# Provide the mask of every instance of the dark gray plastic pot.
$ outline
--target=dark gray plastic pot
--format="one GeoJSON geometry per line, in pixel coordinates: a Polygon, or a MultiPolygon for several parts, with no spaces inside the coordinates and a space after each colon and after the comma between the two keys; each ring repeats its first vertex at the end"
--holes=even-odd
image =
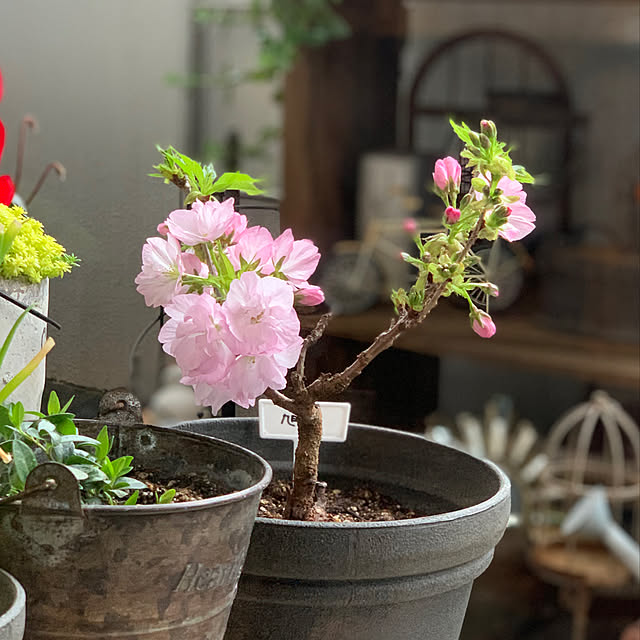
{"type": "MultiPolygon", "coordinates": [[[[257,518],[225,640],[458,640],[473,580],[485,570],[506,527],[510,509],[510,486],[507,476],[494,465],[406,432],[351,424],[347,442],[322,444],[320,476],[325,481],[368,481],[380,486],[386,493],[422,509],[429,509],[434,515],[409,520],[358,524],[302,522],[257,518]]],[[[276,474],[290,470],[293,444],[279,440],[262,440],[258,434],[256,418],[232,418],[196,421],[183,424],[179,428],[237,443],[260,454],[271,464],[276,474]]]]}
{"type": "Polygon", "coordinates": [[[24,634],[26,599],[24,590],[20,583],[10,574],[0,568],[0,640],[22,640],[24,634]]]}

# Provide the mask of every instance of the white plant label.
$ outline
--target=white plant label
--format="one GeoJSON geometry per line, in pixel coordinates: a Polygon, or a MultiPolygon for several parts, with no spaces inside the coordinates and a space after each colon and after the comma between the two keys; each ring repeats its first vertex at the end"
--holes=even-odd
{"type": "MultiPolygon", "coordinates": [[[[261,438],[286,439],[297,442],[297,427],[296,416],[276,405],[272,401],[262,398],[259,402],[259,433],[261,438]]],[[[318,402],[322,415],[322,424],[323,430],[322,441],[337,442],[344,442],[347,437],[351,403],[327,402],[318,402]]]]}

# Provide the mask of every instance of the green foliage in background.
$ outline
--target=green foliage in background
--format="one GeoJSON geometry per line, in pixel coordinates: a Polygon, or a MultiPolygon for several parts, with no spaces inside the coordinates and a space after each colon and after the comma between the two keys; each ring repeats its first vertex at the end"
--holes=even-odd
{"type": "Polygon", "coordinates": [[[331,41],[348,37],[351,33],[349,25],[335,10],[335,6],[340,4],[342,0],[252,0],[248,11],[242,12],[231,9],[197,8],[193,16],[196,22],[208,24],[213,23],[225,28],[230,28],[241,21],[248,22],[253,28],[259,43],[259,53],[255,67],[245,75],[247,80],[273,80],[286,74],[294,64],[298,53],[302,48],[323,46],[331,41]]]}

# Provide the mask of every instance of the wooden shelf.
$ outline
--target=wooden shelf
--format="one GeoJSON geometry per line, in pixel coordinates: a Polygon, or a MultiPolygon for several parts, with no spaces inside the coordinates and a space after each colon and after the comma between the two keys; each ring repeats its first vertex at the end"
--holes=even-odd
{"type": "MultiPolygon", "coordinates": [[[[470,328],[466,311],[456,308],[451,304],[441,303],[422,325],[401,335],[394,347],[417,353],[436,356],[457,355],[529,370],[570,376],[598,386],[622,388],[636,390],[640,387],[640,368],[639,345],[614,342],[590,336],[563,332],[545,327],[535,315],[518,313],[496,314],[493,318],[499,330],[492,339],[479,338],[470,328]]],[[[367,342],[388,326],[393,312],[390,307],[380,306],[360,315],[333,317],[327,331],[327,335],[367,342]]],[[[313,321],[311,315],[303,320],[304,326],[311,326],[313,321]]]]}

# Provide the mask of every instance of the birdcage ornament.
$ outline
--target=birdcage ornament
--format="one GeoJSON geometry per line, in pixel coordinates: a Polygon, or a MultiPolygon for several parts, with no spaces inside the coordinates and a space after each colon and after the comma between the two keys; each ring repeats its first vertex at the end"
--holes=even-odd
{"type": "Polygon", "coordinates": [[[613,515],[619,524],[624,524],[637,541],[640,537],[639,533],[640,461],[640,430],[638,426],[620,404],[603,391],[595,391],[587,402],[579,405],[569,411],[553,426],[547,439],[546,448],[548,463],[541,477],[541,488],[537,496],[532,532],[536,542],[549,543],[562,536],[558,523],[578,499],[582,498],[597,486],[603,487],[613,515]]]}

